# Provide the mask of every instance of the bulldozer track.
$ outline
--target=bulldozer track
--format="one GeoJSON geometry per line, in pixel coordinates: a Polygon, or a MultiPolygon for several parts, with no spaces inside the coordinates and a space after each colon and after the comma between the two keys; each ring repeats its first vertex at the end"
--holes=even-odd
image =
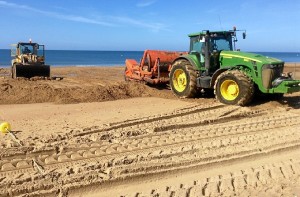
{"type": "MultiPolygon", "coordinates": [[[[33,179],[23,174],[30,173],[35,175],[34,181],[41,182],[46,178],[57,179],[61,176],[68,176],[69,180],[64,189],[52,183],[40,185],[25,192],[33,194],[35,190],[52,192],[67,191],[79,185],[81,179],[90,179],[100,183],[117,179],[142,175],[146,173],[156,173],[191,167],[209,165],[213,163],[223,162],[287,150],[300,147],[300,136],[298,131],[300,123],[299,115],[289,112],[282,113],[282,110],[269,112],[262,110],[250,111],[240,107],[232,106],[217,105],[210,108],[194,106],[180,110],[176,112],[143,119],[136,119],[112,124],[103,129],[97,129],[84,132],[84,135],[74,135],[68,139],[74,138],[78,143],[62,144],[60,152],[55,149],[41,150],[32,150],[28,147],[24,147],[26,154],[18,149],[10,148],[9,151],[19,150],[16,155],[7,154],[0,159],[0,193],[10,196],[20,195],[23,187],[33,179]],[[31,164],[33,157],[45,170],[47,175],[37,175],[31,164]],[[7,191],[6,187],[14,182],[9,178],[16,176],[24,177],[14,189],[7,191]],[[72,174],[74,164],[80,165],[79,172],[76,176],[72,174]],[[102,135],[111,135],[110,139],[100,140],[102,135]],[[137,135],[125,135],[129,133],[137,133],[137,135]],[[282,132],[283,127],[290,128],[282,132]]],[[[179,188],[179,190],[165,189],[162,193],[168,193],[172,196],[179,196],[185,192],[189,195],[199,190],[204,195],[210,195],[219,194],[225,191],[236,192],[235,177],[231,175],[225,179],[221,174],[217,180],[207,179],[204,185],[195,184],[187,188],[179,188]],[[230,190],[228,184],[235,188],[230,190]]],[[[255,174],[266,173],[263,167],[259,172],[249,170],[242,173],[242,178],[248,186],[249,178],[255,174]]],[[[134,196],[148,196],[137,192],[134,196]]],[[[151,194],[155,195],[159,191],[153,190],[151,194]]],[[[261,176],[255,181],[261,181],[261,176]]]]}

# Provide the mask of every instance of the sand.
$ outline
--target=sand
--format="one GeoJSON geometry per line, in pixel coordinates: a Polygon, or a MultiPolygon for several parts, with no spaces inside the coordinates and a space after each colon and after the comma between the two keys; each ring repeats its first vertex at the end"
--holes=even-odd
{"type": "MultiPolygon", "coordinates": [[[[64,80],[41,80],[9,79],[9,69],[0,69],[0,119],[11,123],[13,131],[20,141],[22,148],[7,135],[0,135],[0,196],[153,196],[300,196],[300,92],[285,96],[281,101],[257,100],[249,107],[227,106],[219,103],[213,98],[177,99],[167,86],[153,87],[140,83],[123,81],[123,67],[52,67],[52,75],[64,77],[64,80]],[[33,159],[43,168],[42,172],[33,167],[33,159]]],[[[285,71],[293,72],[296,78],[300,77],[299,64],[289,64],[285,71]]]]}

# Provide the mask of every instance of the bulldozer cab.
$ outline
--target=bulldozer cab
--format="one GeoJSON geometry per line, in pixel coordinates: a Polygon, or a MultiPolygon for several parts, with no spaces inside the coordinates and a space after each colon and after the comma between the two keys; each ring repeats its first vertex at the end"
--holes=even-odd
{"type": "Polygon", "coordinates": [[[17,44],[13,44],[11,50],[11,56],[14,57],[24,54],[30,54],[35,55],[41,57],[45,56],[44,55],[44,45],[40,45],[36,43],[25,43],[21,42],[17,44]]]}
{"type": "Polygon", "coordinates": [[[40,64],[44,64],[44,45],[40,45],[36,43],[32,43],[30,42],[28,43],[20,42],[17,44],[13,44],[11,50],[12,64],[18,63],[27,64],[34,64],[38,63],[40,64]]]}

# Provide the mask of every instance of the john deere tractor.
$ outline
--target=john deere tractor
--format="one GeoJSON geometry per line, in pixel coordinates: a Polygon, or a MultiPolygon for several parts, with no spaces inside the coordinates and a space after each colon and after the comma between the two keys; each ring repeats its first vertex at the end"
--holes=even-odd
{"type": "Polygon", "coordinates": [[[12,45],[11,53],[12,59],[13,57],[11,67],[12,78],[22,77],[29,78],[37,76],[40,77],[50,77],[50,67],[49,65],[45,65],[45,58],[44,45],[40,45],[36,43],[32,43],[31,41],[28,42],[21,42],[12,45]]]}
{"type": "MultiPolygon", "coordinates": [[[[228,31],[209,31],[207,30],[197,33],[190,34],[190,48],[189,53],[181,56],[174,60],[169,74],[170,78],[170,86],[175,95],[179,97],[194,97],[199,90],[206,91],[214,91],[216,98],[222,103],[236,105],[247,105],[253,97],[256,90],[263,94],[268,94],[278,98],[282,97],[284,93],[290,93],[300,91],[300,80],[293,80],[290,74],[283,75],[284,62],[280,60],[256,54],[243,52],[235,49],[235,44],[237,40],[236,33],[238,30],[235,29],[228,31]]],[[[244,30],[243,39],[247,36],[244,30]]]]}

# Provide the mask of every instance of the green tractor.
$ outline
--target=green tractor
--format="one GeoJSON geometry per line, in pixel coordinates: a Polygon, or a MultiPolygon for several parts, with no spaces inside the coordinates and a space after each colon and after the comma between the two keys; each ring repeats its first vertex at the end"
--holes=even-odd
{"type": "MultiPolygon", "coordinates": [[[[170,73],[170,85],[174,94],[181,98],[188,98],[195,97],[199,90],[206,91],[214,91],[217,100],[224,104],[237,105],[243,106],[249,104],[253,98],[255,92],[257,91],[263,94],[267,94],[277,98],[282,97],[284,93],[290,93],[300,91],[300,80],[293,80],[290,73],[285,76],[283,73],[284,62],[280,60],[256,54],[243,52],[234,49],[237,41],[236,33],[237,31],[235,27],[232,31],[215,31],[211,32],[207,30],[197,33],[190,34],[190,48],[189,53],[181,56],[174,60],[170,73]]],[[[247,36],[244,30],[243,39],[247,36]]]]}

